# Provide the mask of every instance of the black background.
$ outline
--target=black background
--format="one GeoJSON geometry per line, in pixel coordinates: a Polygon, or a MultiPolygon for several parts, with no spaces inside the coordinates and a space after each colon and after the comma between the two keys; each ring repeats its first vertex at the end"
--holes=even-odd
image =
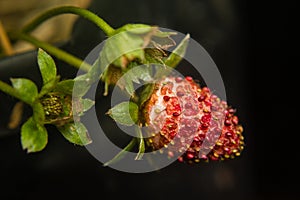
{"type": "MultiPolygon", "coordinates": [[[[297,199],[299,183],[297,183],[298,157],[297,99],[296,95],[297,89],[292,87],[297,85],[296,73],[291,72],[298,66],[291,61],[296,58],[293,47],[296,46],[294,30],[298,24],[293,23],[295,13],[292,5],[282,2],[272,2],[266,3],[251,1],[198,1],[194,0],[180,1],[137,1],[94,1],[89,8],[115,27],[128,23],[141,23],[154,24],[179,31],[183,33],[188,33],[206,49],[217,65],[222,75],[226,88],[228,103],[236,108],[241,122],[245,130],[246,147],[241,157],[227,162],[215,163],[201,163],[197,165],[187,165],[176,163],[158,171],[144,174],[128,174],[104,167],[83,148],[72,145],[62,138],[53,127],[49,127],[49,143],[43,152],[28,155],[21,148],[18,134],[7,132],[3,125],[7,122],[7,114],[11,108],[13,99],[0,93],[0,106],[1,134],[5,135],[0,139],[0,192],[0,197],[24,199],[50,199],[62,197],[74,198],[78,197],[85,198],[95,197],[101,199],[111,198],[154,199],[197,199],[297,199]]],[[[105,38],[102,32],[85,20],[81,19],[75,24],[72,39],[62,47],[83,59],[93,47],[105,38]]],[[[34,51],[28,55],[21,55],[9,60],[4,60],[0,69],[0,80],[6,80],[10,77],[24,76],[39,81],[34,51]]],[[[76,71],[57,60],[60,72],[65,77],[73,77],[76,71]]],[[[104,109],[101,103],[96,104],[104,109]]],[[[108,100],[103,99],[103,104],[108,100]]]]}

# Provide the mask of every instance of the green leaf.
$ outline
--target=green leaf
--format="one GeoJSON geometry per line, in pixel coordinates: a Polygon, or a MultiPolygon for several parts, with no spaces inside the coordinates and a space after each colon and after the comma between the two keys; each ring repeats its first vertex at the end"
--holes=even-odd
{"type": "Polygon", "coordinates": [[[20,96],[20,99],[25,102],[31,105],[31,104],[35,103],[34,102],[38,96],[38,90],[36,85],[31,80],[23,78],[18,78],[14,79],[11,79],[12,85],[18,92],[20,96]]]}
{"type": "Polygon", "coordinates": [[[141,160],[144,154],[145,150],[145,145],[142,133],[140,127],[136,127],[136,131],[137,131],[138,138],[137,138],[139,142],[139,149],[136,157],[135,160],[141,160]]]}
{"type": "Polygon", "coordinates": [[[114,119],[117,123],[128,126],[134,125],[138,120],[138,114],[139,110],[138,105],[132,102],[123,102],[115,106],[108,111],[108,113],[112,119],[114,119]]]}
{"type": "Polygon", "coordinates": [[[103,166],[107,166],[112,164],[118,161],[123,158],[126,154],[127,153],[131,150],[132,150],[135,145],[137,140],[135,139],[137,138],[133,138],[127,146],[123,149],[113,158],[107,162],[103,164],[103,166]]]}
{"type": "Polygon", "coordinates": [[[59,93],[65,94],[72,95],[73,91],[74,84],[74,80],[70,79],[66,79],[68,80],[64,80],[60,82],[58,82],[58,84],[56,86],[54,91],[61,92],[59,93]]]}
{"type": "Polygon", "coordinates": [[[42,125],[38,123],[31,117],[32,118],[29,118],[27,122],[24,123],[21,129],[21,141],[23,149],[27,149],[27,151],[28,153],[33,152],[37,152],[43,150],[47,144],[48,140],[48,136],[46,128],[42,125]]]}
{"type": "Polygon", "coordinates": [[[40,71],[42,75],[43,83],[44,85],[51,81],[52,80],[56,78],[56,72],[57,74],[56,67],[55,63],[51,56],[44,51],[45,50],[39,49],[38,54],[38,63],[40,70],[40,71]]]}
{"type": "Polygon", "coordinates": [[[92,141],[85,126],[82,123],[78,122],[76,124],[72,123],[65,124],[64,126],[59,126],[57,127],[58,129],[67,140],[72,143],[83,146],[84,145],[90,144],[92,141]]]}
{"type": "Polygon", "coordinates": [[[173,68],[177,66],[184,56],[185,55],[189,40],[190,36],[188,33],[185,37],[175,49],[169,56],[165,61],[165,64],[170,67],[174,67],[173,68]]]}

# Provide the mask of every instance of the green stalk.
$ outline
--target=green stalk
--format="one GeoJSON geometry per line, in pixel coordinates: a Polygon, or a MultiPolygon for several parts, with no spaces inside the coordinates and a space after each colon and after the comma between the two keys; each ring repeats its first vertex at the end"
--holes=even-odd
{"type": "Polygon", "coordinates": [[[77,68],[88,72],[91,67],[92,66],[82,60],[62,50],[48,43],[44,42],[41,41],[27,34],[18,32],[20,33],[10,33],[10,37],[13,39],[17,39],[26,41],[32,44],[37,47],[41,48],[54,56],[59,59],[77,68]]]}
{"type": "MultiPolygon", "coordinates": [[[[9,94],[9,95],[21,100],[22,100],[22,97],[20,95],[13,87],[6,83],[0,80],[0,90],[7,94],[9,94]]],[[[25,103],[27,103],[26,101],[25,103]]]]}
{"type": "Polygon", "coordinates": [[[107,166],[114,163],[122,158],[124,155],[125,154],[132,149],[133,149],[133,148],[135,145],[137,141],[137,138],[133,138],[128,145],[124,148],[113,158],[107,162],[103,164],[103,166],[107,166]]]}
{"type": "Polygon", "coordinates": [[[108,36],[114,35],[113,34],[115,30],[101,18],[95,14],[88,10],[82,8],[70,6],[61,6],[63,7],[59,7],[51,9],[45,12],[37,17],[31,22],[24,27],[21,31],[21,32],[28,33],[35,29],[37,27],[42,23],[47,20],[55,16],[62,14],[76,14],[89,20],[95,24],[101,29],[102,29],[104,33],[108,36]]]}

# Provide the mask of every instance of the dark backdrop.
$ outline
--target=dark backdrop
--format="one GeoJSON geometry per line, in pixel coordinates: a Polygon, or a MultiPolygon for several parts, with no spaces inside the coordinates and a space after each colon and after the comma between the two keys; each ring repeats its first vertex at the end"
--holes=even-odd
{"type": "MultiPolygon", "coordinates": [[[[65,197],[70,199],[78,197],[87,198],[93,197],[101,199],[111,198],[158,199],[297,199],[299,183],[295,182],[298,166],[296,162],[298,156],[297,143],[297,118],[290,113],[297,113],[297,100],[291,87],[298,84],[291,70],[293,54],[293,30],[296,24],[291,25],[292,6],[285,3],[266,3],[250,1],[223,1],[177,0],[169,1],[153,0],[149,1],[131,0],[115,0],[111,1],[94,1],[89,8],[115,27],[128,23],[142,23],[153,24],[187,33],[204,47],[215,61],[222,75],[226,88],[228,102],[236,108],[245,132],[246,147],[241,157],[227,162],[213,163],[201,163],[197,165],[187,165],[176,163],[158,171],[144,174],[130,174],[103,167],[83,148],[72,145],[66,141],[50,126],[49,143],[44,152],[28,155],[21,149],[18,131],[12,132],[5,129],[4,125],[7,121],[7,114],[12,106],[12,98],[0,94],[0,106],[1,135],[0,144],[0,179],[1,183],[0,196],[24,199],[36,199],[65,197]]],[[[62,47],[83,59],[93,47],[106,37],[90,22],[80,19],[75,24],[72,39],[62,47]]],[[[39,81],[35,58],[36,53],[32,52],[9,59],[2,60],[0,66],[0,78],[7,81],[9,77],[23,76],[39,81]]],[[[60,73],[65,77],[73,77],[76,71],[58,60],[60,73]]],[[[96,106],[103,108],[108,99],[103,99],[96,106]]]]}

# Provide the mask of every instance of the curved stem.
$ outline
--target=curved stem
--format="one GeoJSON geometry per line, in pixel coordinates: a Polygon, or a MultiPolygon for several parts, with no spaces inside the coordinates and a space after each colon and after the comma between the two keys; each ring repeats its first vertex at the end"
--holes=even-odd
{"type": "Polygon", "coordinates": [[[20,33],[11,33],[9,34],[11,38],[16,39],[18,39],[26,41],[36,46],[37,47],[41,48],[59,59],[79,69],[80,68],[81,70],[88,71],[91,67],[92,66],[82,60],[62,50],[48,43],[44,42],[41,41],[27,34],[18,32],[20,33]]]}
{"type": "Polygon", "coordinates": [[[95,14],[88,10],[82,8],[70,6],[63,6],[61,7],[55,8],[47,11],[36,18],[31,22],[24,27],[21,31],[26,33],[30,32],[40,25],[43,22],[51,18],[51,17],[56,16],[62,14],[76,14],[85,18],[96,24],[99,28],[103,30],[104,33],[108,36],[114,35],[113,34],[115,30],[101,18],[95,14]]]}
{"type": "Polygon", "coordinates": [[[124,155],[125,154],[129,151],[132,150],[135,145],[137,141],[137,138],[133,138],[128,145],[124,148],[116,155],[110,160],[103,164],[103,166],[107,166],[121,159],[124,155]]]}
{"type": "Polygon", "coordinates": [[[6,83],[0,80],[0,90],[7,94],[10,94],[8,95],[12,96],[21,100],[22,99],[20,95],[13,87],[6,83]]]}

